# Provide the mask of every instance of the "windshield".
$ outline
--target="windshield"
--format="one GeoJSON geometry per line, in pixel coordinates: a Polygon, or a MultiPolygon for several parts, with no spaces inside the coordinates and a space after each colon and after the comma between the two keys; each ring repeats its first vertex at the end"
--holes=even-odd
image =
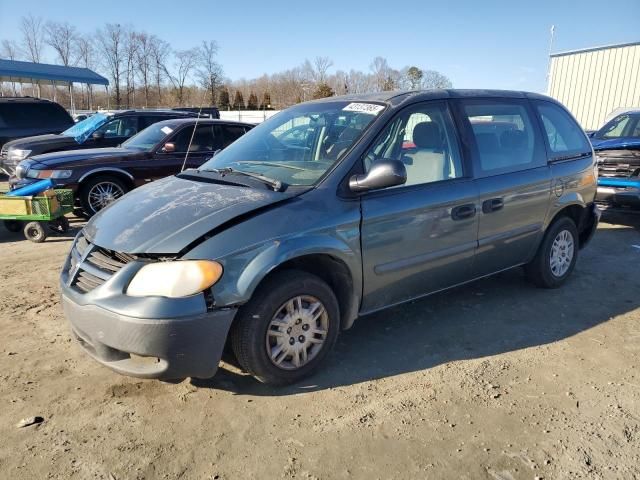
{"type": "Polygon", "coordinates": [[[290,108],[271,118],[250,131],[202,166],[201,170],[215,170],[230,168],[236,171],[258,174],[288,185],[310,186],[317,182],[336,162],[340,160],[377,116],[385,109],[384,105],[374,103],[336,102],[304,104],[290,108]]]}
{"type": "Polygon", "coordinates": [[[603,139],[609,139],[625,137],[640,137],[640,114],[623,114],[613,119],[593,135],[594,138],[603,139]]]}
{"type": "Polygon", "coordinates": [[[125,148],[144,150],[146,151],[151,149],[174,131],[175,125],[171,123],[160,122],[152,125],[130,138],[121,145],[125,148]]]}
{"type": "Polygon", "coordinates": [[[98,128],[108,120],[109,116],[99,113],[97,113],[77,123],[68,129],[62,132],[62,135],[69,137],[73,137],[78,143],[82,143],[98,128]]]}

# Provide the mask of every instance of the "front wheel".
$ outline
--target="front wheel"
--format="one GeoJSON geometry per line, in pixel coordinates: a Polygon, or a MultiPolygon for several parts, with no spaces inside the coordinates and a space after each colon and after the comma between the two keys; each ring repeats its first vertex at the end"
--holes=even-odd
{"type": "Polygon", "coordinates": [[[294,270],[286,270],[275,274],[262,284],[248,303],[241,308],[231,333],[231,345],[240,366],[263,383],[281,385],[294,383],[310,375],[320,364],[334,345],[338,335],[340,323],[340,315],[337,300],[331,288],[322,280],[314,275],[294,270]]]}
{"type": "Polygon", "coordinates": [[[525,268],[527,276],[535,285],[544,288],[556,288],[562,285],[574,269],[578,255],[578,232],[574,222],[569,217],[562,217],[553,223],[547,230],[537,253],[533,260],[525,268]]]}
{"type": "Polygon", "coordinates": [[[128,190],[127,186],[118,178],[113,176],[102,176],[102,175],[90,179],[84,184],[80,190],[80,202],[85,213],[90,217],[94,215],[100,210],[104,208],[125,194],[128,190]]]}

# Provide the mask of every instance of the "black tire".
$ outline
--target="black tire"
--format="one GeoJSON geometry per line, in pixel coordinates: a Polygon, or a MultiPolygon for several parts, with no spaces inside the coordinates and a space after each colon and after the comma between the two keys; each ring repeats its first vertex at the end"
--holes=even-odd
{"type": "Polygon", "coordinates": [[[561,286],[571,274],[575,266],[578,257],[579,245],[579,238],[577,228],[574,222],[569,217],[560,217],[549,226],[545,234],[542,242],[533,260],[525,266],[525,271],[529,280],[539,287],[544,288],[557,288],[561,286]],[[554,242],[562,232],[566,232],[571,236],[572,242],[572,254],[568,269],[560,274],[554,273],[551,264],[552,250],[554,242]]]}
{"type": "Polygon", "coordinates": [[[26,224],[23,230],[25,238],[35,243],[41,243],[45,241],[47,237],[47,234],[41,222],[34,221],[26,224]]]}
{"type": "Polygon", "coordinates": [[[15,233],[19,232],[22,228],[22,225],[20,221],[16,220],[6,220],[3,222],[6,229],[11,232],[15,233]]]}
{"type": "MultiPolygon", "coordinates": [[[[340,329],[340,314],[337,300],[331,288],[322,280],[316,276],[305,272],[294,270],[284,270],[274,274],[260,285],[249,302],[240,308],[231,332],[231,345],[240,366],[263,383],[274,385],[285,385],[297,382],[313,373],[324,359],[335,343],[340,329]],[[276,365],[267,351],[269,339],[267,333],[274,316],[284,308],[285,303],[299,296],[312,297],[318,300],[324,308],[326,315],[322,315],[322,321],[326,322],[326,336],[318,351],[313,350],[314,346],[309,346],[308,362],[293,369],[285,369],[276,365]]],[[[290,332],[282,332],[285,338],[290,332]]],[[[300,328],[306,327],[303,323],[300,328]]],[[[300,335],[300,340],[305,337],[300,335]]]]}
{"type": "Polygon", "coordinates": [[[48,226],[50,230],[56,233],[61,233],[63,234],[68,232],[70,227],[69,220],[64,216],[63,216],[49,222],[48,226]]]}
{"type": "Polygon", "coordinates": [[[101,184],[109,184],[121,191],[118,198],[128,192],[129,188],[120,178],[110,175],[99,175],[89,179],[89,180],[82,184],[79,193],[79,197],[80,203],[88,219],[89,218],[96,214],[102,207],[100,208],[92,206],[92,203],[90,199],[90,194],[95,187],[101,184]]]}

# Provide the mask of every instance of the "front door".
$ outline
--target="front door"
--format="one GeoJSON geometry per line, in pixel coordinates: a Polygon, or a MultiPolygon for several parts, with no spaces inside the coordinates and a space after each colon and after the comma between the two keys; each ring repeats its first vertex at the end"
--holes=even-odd
{"type": "Polygon", "coordinates": [[[368,312],[455,285],[469,279],[477,242],[478,217],[477,213],[478,203],[476,188],[468,173],[468,166],[463,164],[457,137],[446,102],[426,102],[405,108],[389,124],[374,143],[364,160],[366,170],[379,159],[395,159],[403,161],[407,170],[407,181],[405,185],[365,194],[361,199],[362,215],[361,235],[364,284],[362,312],[368,312]]]}
{"type": "Polygon", "coordinates": [[[548,210],[551,191],[551,176],[547,163],[545,147],[528,101],[524,99],[484,99],[478,100],[460,101],[457,110],[470,138],[470,143],[474,144],[474,169],[480,204],[479,215],[478,247],[474,264],[474,276],[484,276],[526,262],[532,257],[543,233],[543,224],[548,210]]]}

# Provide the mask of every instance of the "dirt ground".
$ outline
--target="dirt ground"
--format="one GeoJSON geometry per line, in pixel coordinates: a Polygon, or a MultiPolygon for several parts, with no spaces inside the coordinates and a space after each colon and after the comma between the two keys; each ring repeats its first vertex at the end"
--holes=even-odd
{"type": "Polygon", "coordinates": [[[434,478],[479,479],[640,478],[640,216],[607,218],[588,249],[582,251],[574,275],[564,288],[548,292],[527,284],[520,269],[359,320],[352,330],[343,333],[322,372],[301,385],[279,389],[264,387],[226,363],[213,380],[170,384],[126,378],[95,363],[72,341],[58,299],[58,271],[70,245],[71,236],[52,238],[38,246],[0,228],[0,477],[10,479],[156,479],[227,479],[248,478],[347,479],[434,478]],[[45,419],[40,425],[17,428],[19,420],[38,415],[45,419]]]}

